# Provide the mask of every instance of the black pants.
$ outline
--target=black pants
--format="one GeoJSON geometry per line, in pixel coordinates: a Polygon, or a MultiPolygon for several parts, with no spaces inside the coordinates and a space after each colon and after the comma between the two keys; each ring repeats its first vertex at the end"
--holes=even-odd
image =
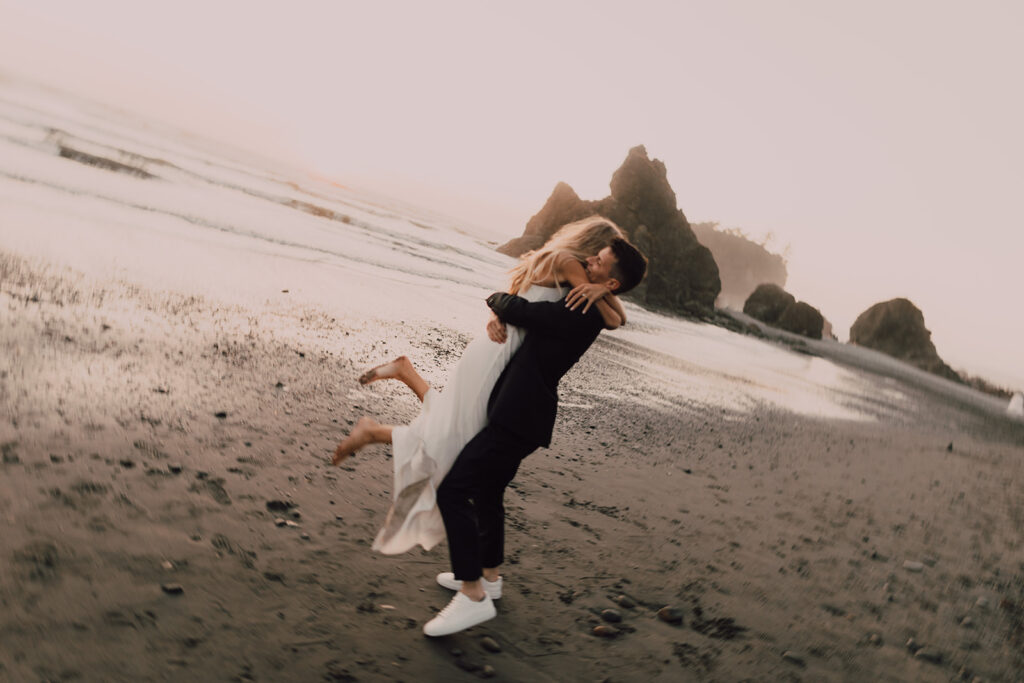
{"type": "Polygon", "coordinates": [[[523,459],[537,448],[504,428],[488,425],[465,446],[437,491],[437,502],[445,525],[452,568],[456,579],[469,582],[481,578],[483,567],[498,567],[504,560],[504,514],[503,497],[505,489],[514,477],[523,459]]]}

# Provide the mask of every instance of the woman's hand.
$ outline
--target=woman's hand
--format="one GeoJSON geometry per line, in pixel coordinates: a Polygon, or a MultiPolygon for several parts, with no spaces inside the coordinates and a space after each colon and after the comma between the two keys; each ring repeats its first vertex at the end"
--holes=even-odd
{"type": "Polygon", "coordinates": [[[586,313],[593,304],[612,292],[603,284],[587,283],[574,287],[566,298],[566,306],[571,310],[575,310],[582,304],[586,303],[582,312],[586,313]]]}
{"type": "Polygon", "coordinates": [[[505,324],[492,312],[491,316],[486,326],[486,331],[490,340],[497,343],[504,343],[507,339],[507,329],[505,324]]]}

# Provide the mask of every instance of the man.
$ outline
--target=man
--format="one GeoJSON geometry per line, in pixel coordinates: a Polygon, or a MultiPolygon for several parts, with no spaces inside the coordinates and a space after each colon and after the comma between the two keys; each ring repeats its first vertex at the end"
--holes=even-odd
{"type": "MultiPolygon", "coordinates": [[[[549,446],[557,410],[557,386],[562,376],[573,366],[593,342],[605,325],[595,308],[583,313],[573,310],[580,301],[532,302],[511,294],[493,293],[486,301],[501,322],[522,327],[529,332],[500,377],[488,401],[488,424],[465,446],[436,493],[445,528],[453,571],[438,575],[439,584],[458,591],[448,606],[423,627],[427,636],[445,636],[474,626],[497,616],[493,601],[501,595],[501,579],[498,568],[503,560],[504,538],[503,493],[516,474],[520,461],[539,447],[549,446]]],[[[625,293],[640,283],[646,271],[646,258],[627,241],[620,239],[587,260],[587,272],[592,284],[602,284],[615,294],[625,293]]]]}

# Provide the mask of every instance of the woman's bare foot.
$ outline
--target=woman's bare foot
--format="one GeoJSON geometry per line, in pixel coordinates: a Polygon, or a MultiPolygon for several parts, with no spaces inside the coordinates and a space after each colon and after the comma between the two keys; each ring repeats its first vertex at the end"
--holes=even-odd
{"type": "Polygon", "coordinates": [[[361,385],[365,385],[379,380],[388,379],[402,379],[407,373],[413,369],[411,361],[405,356],[401,356],[391,361],[377,366],[367,371],[360,376],[358,380],[361,385]]]}
{"type": "Polygon", "coordinates": [[[339,443],[332,459],[332,465],[336,466],[363,447],[374,442],[374,430],[380,426],[376,421],[369,417],[362,417],[357,422],[351,433],[339,443]]]}
{"type": "Polygon", "coordinates": [[[362,374],[358,380],[360,384],[365,385],[382,379],[398,379],[407,385],[417,396],[422,402],[429,389],[429,385],[418,373],[410,360],[405,356],[400,356],[392,361],[375,367],[362,374]]]}

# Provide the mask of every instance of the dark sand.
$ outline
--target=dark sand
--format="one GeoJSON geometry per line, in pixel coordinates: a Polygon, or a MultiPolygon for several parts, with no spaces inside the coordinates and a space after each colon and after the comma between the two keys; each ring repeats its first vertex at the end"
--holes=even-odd
{"type": "MultiPolygon", "coordinates": [[[[552,447],[529,457],[507,497],[509,558],[498,619],[453,637],[427,640],[419,629],[450,597],[432,578],[448,567],[445,547],[386,558],[368,550],[391,496],[388,448],[371,447],[339,469],[327,465],[335,444],[361,414],[404,423],[417,413],[415,397],[395,383],[356,384],[361,371],[394,355],[387,340],[417,339],[417,361],[432,379],[441,379],[467,340],[444,330],[330,318],[310,309],[237,309],[203,299],[106,283],[0,255],[0,680],[469,681],[487,675],[506,681],[876,681],[1023,680],[1024,639],[1024,426],[908,385],[908,409],[873,423],[817,420],[768,409],[741,418],[665,392],[653,408],[638,400],[603,400],[593,409],[563,408],[552,447]],[[606,608],[619,611],[618,636],[592,634],[606,608]],[[666,623],[656,615],[666,605],[682,611],[682,624],[666,623]],[[497,642],[500,653],[482,646],[485,635],[497,642]]],[[[565,381],[563,396],[580,396],[636,380],[617,363],[622,344],[599,343],[565,381]]]]}

